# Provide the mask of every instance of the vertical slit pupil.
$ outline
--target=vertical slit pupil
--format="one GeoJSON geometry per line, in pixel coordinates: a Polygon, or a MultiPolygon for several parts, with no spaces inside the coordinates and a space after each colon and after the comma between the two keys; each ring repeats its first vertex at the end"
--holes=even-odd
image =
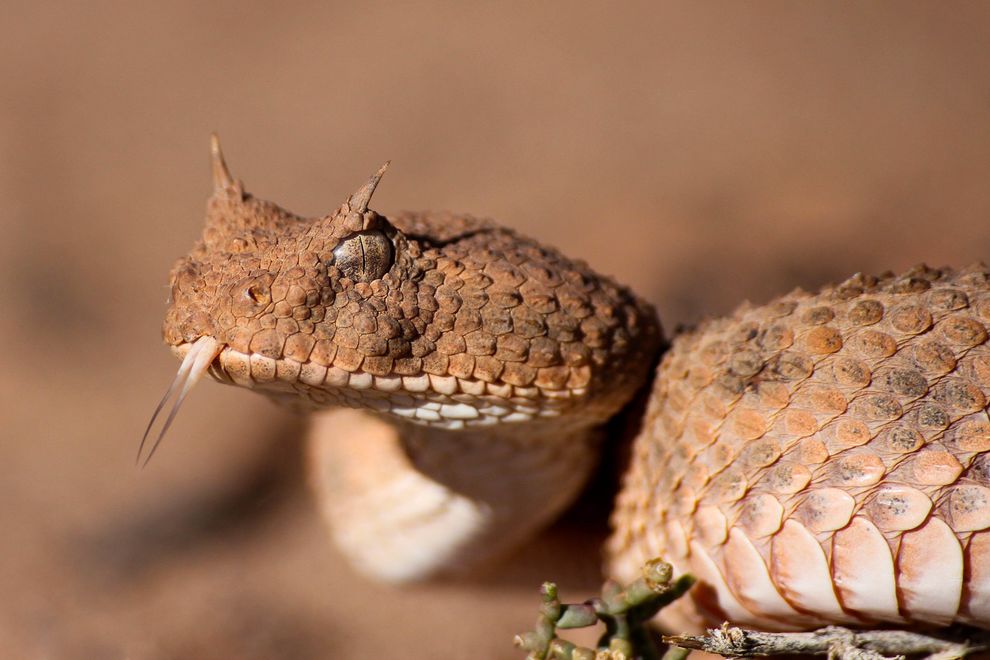
{"type": "Polygon", "coordinates": [[[361,257],[361,271],[362,279],[366,279],[369,271],[367,259],[367,252],[365,242],[367,239],[365,235],[360,235],[358,239],[361,257]]]}

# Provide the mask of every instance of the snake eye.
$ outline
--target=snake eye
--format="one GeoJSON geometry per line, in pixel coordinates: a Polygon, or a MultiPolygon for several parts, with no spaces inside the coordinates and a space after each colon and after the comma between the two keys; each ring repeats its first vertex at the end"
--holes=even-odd
{"type": "Polygon", "coordinates": [[[373,230],[356,233],[346,238],[334,249],[332,263],[338,267],[344,276],[358,282],[368,282],[379,279],[390,269],[393,263],[393,247],[391,242],[382,232],[373,230]]]}

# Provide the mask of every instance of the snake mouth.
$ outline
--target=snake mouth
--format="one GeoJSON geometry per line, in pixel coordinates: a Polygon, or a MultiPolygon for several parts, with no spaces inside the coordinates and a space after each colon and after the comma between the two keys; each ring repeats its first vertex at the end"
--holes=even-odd
{"type": "Polygon", "coordinates": [[[181,361],[178,372],[154,411],[139,445],[136,463],[146,466],[162,441],[192,387],[206,374],[221,383],[256,390],[278,403],[299,411],[339,407],[357,408],[384,415],[398,421],[450,430],[508,424],[562,424],[561,415],[570,410],[577,426],[601,423],[612,411],[611,402],[595,405],[587,400],[588,392],[586,381],[570,387],[515,386],[501,381],[491,382],[423,372],[410,375],[375,375],[361,369],[347,370],[337,366],[325,366],[310,360],[299,362],[289,358],[242,352],[222,341],[207,335],[190,342],[179,342],[169,347],[181,361]],[[174,401],[146,457],[145,450],[156,422],[174,395],[174,401]]]}
{"type": "Polygon", "coordinates": [[[142,437],[135,461],[144,467],[150,461],[175,418],[184,400],[191,389],[209,370],[214,360],[225,346],[213,337],[204,336],[191,343],[183,345],[179,350],[186,349],[177,373],[155,410],[142,437]],[[141,460],[147,440],[157,419],[167,403],[178,390],[178,394],[166,419],[156,439],[143,462],[141,460]]]}

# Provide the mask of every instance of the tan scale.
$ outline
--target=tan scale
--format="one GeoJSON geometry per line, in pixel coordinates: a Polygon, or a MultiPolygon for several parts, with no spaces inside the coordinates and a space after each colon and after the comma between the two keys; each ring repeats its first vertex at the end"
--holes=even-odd
{"type": "MultiPolygon", "coordinates": [[[[214,185],[203,237],[171,271],[172,297],[162,334],[182,363],[148,430],[171,396],[176,400],[148,455],[149,459],[192,385],[205,374],[314,413],[309,440],[311,474],[335,541],[356,568],[379,579],[400,582],[465,571],[506,553],[569,506],[597,464],[603,426],[647,383],[663,338],[653,309],[627,289],[546,247],[487,220],[445,213],[403,213],[386,219],[368,207],[385,167],[334,212],[305,219],[252,196],[230,175],[213,138],[214,185]]],[[[812,628],[828,624],[966,623],[990,628],[990,364],[990,273],[978,266],[959,271],[917,268],[901,276],[856,277],[815,294],[796,291],[762,307],[749,306],[677,337],[663,358],[614,514],[607,564],[611,577],[631,582],[644,562],[660,555],[701,580],[688,596],[663,611],[661,623],[682,633],[724,620],[770,629],[812,628]]]]}
{"type": "Polygon", "coordinates": [[[990,627],[990,555],[986,538],[990,528],[990,423],[986,409],[990,386],[990,360],[986,324],[990,319],[990,271],[981,265],[957,271],[919,267],[899,276],[855,277],[814,294],[796,291],[760,308],[744,305],[727,318],[709,321],[677,339],[664,357],[613,519],[615,532],[608,545],[610,573],[622,580],[634,579],[643,561],[662,555],[680,570],[696,572],[706,584],[662,613],[662,622],[675,629],[724,620],[771,629],[805,628],[831,623],[964,623],[990,627]]]}

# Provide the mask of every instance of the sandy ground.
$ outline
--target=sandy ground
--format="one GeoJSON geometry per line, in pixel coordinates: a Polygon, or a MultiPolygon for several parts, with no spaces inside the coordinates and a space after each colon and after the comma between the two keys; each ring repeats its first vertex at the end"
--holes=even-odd
{"type": "Polygon", "coordinates": [[[990,253],[990,10],[985,3],[486,3],[133,3],[6,3],[0,53],[0,342],[6,347],[0,389],[0,656],[14,658],[514,658],[510,636],[532,622],[540,580],[559,579],[568,598],[584,597],[597,581],[597,537],[574,516],[525,551],[516,564],[467,583],[398,591],[369,583],[349,571],[331,547],[303,482],[299,440],[304,424],[259,397],[210,383],[197,388],[156,460],[142,472],[132,466],[136,445],[153,406],[178,366],[158,338],[168,269],[198,235],[209,184],[207,138],[220,130],[233,171],[256,193],[309,215],[331,210],[386,158],[394,163],[375,200],[380,211],[440,207],[493,216],[582,258],[654,300],[668,328],[801,286],[915,264],[966,264],[990,253]]]}

